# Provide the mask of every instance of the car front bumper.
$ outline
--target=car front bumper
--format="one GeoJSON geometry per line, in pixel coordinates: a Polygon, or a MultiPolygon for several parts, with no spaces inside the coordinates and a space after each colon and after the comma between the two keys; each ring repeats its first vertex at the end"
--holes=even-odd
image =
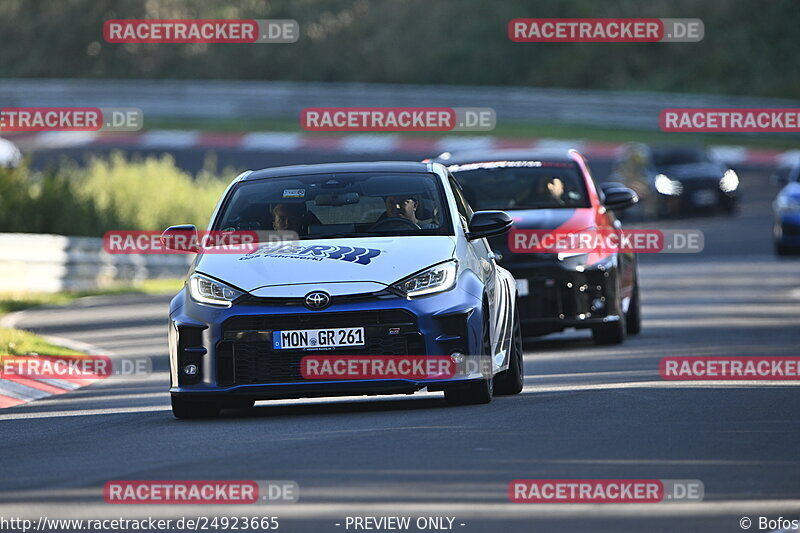
{"type": "Polygon", "coordinates": [[[418,389],[441,390],[446,384],[481,379],[479,355],[481,351],[482,301],[478,290],[466,291],[459,282],[453,289],[442,293],[410,299],[392,295],[362,299],[337,299],[325,310],[313,311],[298,303],[303,299],[280,301],[250,298],[247,303],[236,303],[229,308],[212,307],[194,302],[185,289],[173,299],[170,310],[169,329],[171,393],[188,396],[246,397],[252,399],[268,399],[355,395],[412,393],[418,389]],[[449,379],[360,379],[327,381],[303,379],[300,370],[300,361],[305,355],[447,356],[456,352],[464,355],[464,361],[456,366],[457,373],[449,379]],[[364,327],[366,344],[363,348],[344,348],[327,351],[278,350],[272,347],[271,331],[295,329],[321,329],[330,327],[364,327]],[[195,365],[197,373],[189,376],[184,370],[189,363],[195,365]]]}
{"type": "Polygon", "coordinates": [[[520,321],[525,335],[541,335],[570,328],[586,328],[620,319],[622,312],[614,307],[616,297],[618,269],[617,262],[612,256],[600,262],[578,268],[568,262],[554,260],[545,262],[541,261],[534,265],[506,265],[516,280],[525,280],[529,294],[519,296],[518,302],[520,321]]]}

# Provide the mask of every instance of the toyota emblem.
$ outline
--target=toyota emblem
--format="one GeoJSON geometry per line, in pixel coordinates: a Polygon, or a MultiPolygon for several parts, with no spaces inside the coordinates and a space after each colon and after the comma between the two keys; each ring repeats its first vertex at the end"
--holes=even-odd
{"type": "Polygon", "coordinates": [[[326,292],[320,291],[313,291],[315,292],[308,293],[305,298],[305,304],[309,309],[318,310],[326,308],[330,303],[330,296],[326,292]]]}

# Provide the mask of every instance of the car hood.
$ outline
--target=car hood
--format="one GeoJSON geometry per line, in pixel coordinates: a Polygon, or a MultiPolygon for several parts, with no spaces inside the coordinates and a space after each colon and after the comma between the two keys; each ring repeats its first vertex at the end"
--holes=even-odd
{"type": "Polygon", "coordinates": [[[582,230],[596,225],[595,211],[591,208],[558,208],[556,209],[539,209],[513,210],[507,211],[514,221],[513,229],[562,230],[582,230]]]}
{"type": "Polygon", "coordinates": [[[597,214],[593,208],[559,208],[549,209],[507,210],[514,222],[512,229],[509,233],[491,238],[490,243],[491,248],[501,253],[505,259],[502,263],[548,261],[556,256],[542,253],[532,254],[514,254],[510,252],[509,240],[512,239],[516,230],[553,230],[575,232],[597,227],[597,214]]]}
{"type": "Polygon", "coordinates": [[[266,244],[248,253],[206,253],[199,255],[194,270],[221,280],[235,287],[260,296],[288,296],[305,293],[316,288],[323,288],[332,294],[350,294],[380,290],[387,286],[429,266],[452,258],[455,250],[454,236],[409,236],[342,239],[303,240],[293,244],[266,244]]]}
{"type": "Polygon", "coordinates": [[[800,200],[800,183],[796,182],[787,184],[779,193],[777,197],[783,197],[789,199],[793,199],[800,200]]]}
{"type": "Polygon", "coordinates": [[[727,168],[717,163],[710,162],[706,163],[696,163],[661,167],[658,171],[673,179],[677,179],[682,180],[698,178],[711,178],[720,179],[727,168]]]}

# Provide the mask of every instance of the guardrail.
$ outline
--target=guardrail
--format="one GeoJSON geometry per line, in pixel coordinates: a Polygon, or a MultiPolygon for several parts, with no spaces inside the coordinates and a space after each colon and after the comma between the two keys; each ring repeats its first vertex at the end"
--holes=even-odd
{"type": "Polygon", "coordinates": [[[297,118],[304,107],[325,106],[359,106],[494,107],[498,122],[524,122],[528,121],[657,130],[660,110],[669,107],[800,107],[798,100],[712,95],[645,92],[631,92],[486,86],[410,85],[347,83],[172,80],[114,80],[0,79],[0,107],[52,106],[137,107],[143,109],[146,123],[147,117],[226,118],[297,118]]]}
{"type": "Polygon", "coordinates": [[[90,290],[110,287],[118,283],[131,283],[148,279],[178,278],[186,275],[193,256],[188,254],[141,255],[123,254],[108,254],[103,249],[102,238],[70,237],[42,234],[0,233],[0,292],[56,292],[66,290],[90,290]]]}

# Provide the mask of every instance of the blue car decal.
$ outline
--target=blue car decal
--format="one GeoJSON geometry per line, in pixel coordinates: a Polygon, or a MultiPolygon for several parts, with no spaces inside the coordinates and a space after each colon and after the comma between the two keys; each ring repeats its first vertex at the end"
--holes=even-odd
{"type": "Polygon", "coordinates": [[[369,265],[371,260],[381,254],[381,250],[361,247],[326,245],[312,245],[308,246],[290,245],[284,245],[276,247],[263,247],[253,251],[240,258],[241,261],[261,257],[300,259],[320,261],[324,259],[340,260],[363,265],[369,265]]]}

